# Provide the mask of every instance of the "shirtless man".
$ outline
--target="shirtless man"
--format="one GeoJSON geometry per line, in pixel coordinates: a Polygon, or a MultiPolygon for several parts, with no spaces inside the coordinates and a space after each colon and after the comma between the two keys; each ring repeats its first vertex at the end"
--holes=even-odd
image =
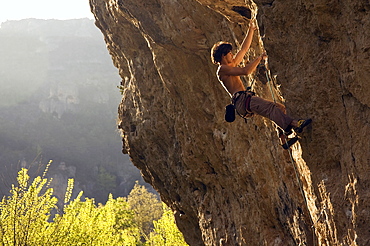
{"type": "MultiPolygon", "coordinates": [[[[268,59],[265,52],[243,67],[238,66],[242,61],[251,44],[254,32],[256,28],[253,20],[251,20],[248,32],[242,43],[241,48],[235,55],[232,52],[232,44],[222,41],[217,43],[212,47],[211,54],[212,62],[218,65],[217,76],[220,82],[231,96],[235,108],[239,115],[243,117],[249,114],[257,114],[268,118],[276,123],[288,136],[293,128],[298,133],[302,132],[303,128],[311,123],[312,119],[302,120],[294,119],[286,114],[284,106],[261,98],[254,95],[246,90],[240,78],[243,75],[248,75],[254,72],[260,61],[268,59]]],[[[292,144],[298,140],[298,138],[287,145],[283,146],[285,148],[289,148],[292,144]]]]}

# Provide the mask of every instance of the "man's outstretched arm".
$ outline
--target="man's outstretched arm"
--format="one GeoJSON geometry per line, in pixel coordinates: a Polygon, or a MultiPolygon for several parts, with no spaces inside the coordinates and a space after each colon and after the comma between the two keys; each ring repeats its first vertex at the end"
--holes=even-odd
{"type": "Polygon", "coordinates": [[[257,57],[252,61],[249,63],[244,67],[235,67],[224,65],[221,66],[219,72],[221,75],[236,76],[248,75],[254,72],[254,71],[258,65],[263,59],[267,59],[267,57],[266,53],[261,54],[263,55],[257,57]]]}
{"type": "Polygon", "coordinates": [[[257,28],[255,24],[255,21],[252,19],[250,22],[248,32],[243,41],[241,47],[241,49],[235,54],[234,61],[235,66],[238,66],[241,62],[243,60],[244,56],[250,47],[250,46],[252,42],[254,32],[257,28]]]}

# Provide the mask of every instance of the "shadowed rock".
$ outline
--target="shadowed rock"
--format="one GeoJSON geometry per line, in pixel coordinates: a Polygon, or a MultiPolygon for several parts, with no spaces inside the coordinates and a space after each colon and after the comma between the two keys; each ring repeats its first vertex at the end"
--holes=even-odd
{"type": "MultiPolygon", "coordinates": [[[[370,143],[367,138],[370,132],[369,38],[369,4],[359,0],[331,1],[316,0],[309,3],[295,0],[281,1],[193,0],[130,0],[124,1],[90,0],[97,26],[102,30],[109,50],[123,80],[124,93],[119,109],[119,127],[123,133],[123,151],[129,153],[133,162],[141,171],[144,177],[161,195],[162,200],[174,210],[178,226],[190,245],[349,245],[367,245],[370,239],[368,228],[369,181],[370,143]],[[231,124],[225,124],[223,112],[230,99],[215,77],[216,67],[210,61],[210,48],[216,42],[222,40],[232,42],[237,48],[247,30],[248,18],[257,16],[259,26],[264,26],[264,40],[256,32],[250,52],[245,58],[251,60],[265,49],[269,56],[269,68],[277,78],[271,84],[276,98],[287,106],[288,112],[295,117],[313,117],[312,128],[305,130],[299,142],[292,149],[293,164],[288,153],[279,144],[273,124],[268,120],[257,116],[245,123],[240,118],[231,124]]],[[[268,86],[257,80],[254,89],[259,96],[272,99],[268,86]]],[[[245,83],[251,83],[251,78],[246,78],[245,83]]]]}

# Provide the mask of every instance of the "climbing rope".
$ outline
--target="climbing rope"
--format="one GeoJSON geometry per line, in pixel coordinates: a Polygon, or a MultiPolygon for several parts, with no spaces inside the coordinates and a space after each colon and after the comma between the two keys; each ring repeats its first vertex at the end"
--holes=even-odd
{"type": "Polygon", "coordinates": [[[270,92],[272,96],[274,102],[276,105],[276,101],[275,96],[273,91],[271,82],[270,77],[271,79],[270,70],[268,68],[268,64],[266,59],[265,61],[265,65],[264,63],[265,68],[265,72],[268,84],[269,84],[270,92]]]}
{"type": "MultiPolygon", "coordinates": [[[[293,158],[290,147],[287,148],[290,158],[292,164],[294,169],[299,188],[304,201],[305,202],[308,213],[311,220],[312,225],[311,228],[313,228],[313,242],[314,246],[315,246],[315,224],[318,222],[314,222],[311,216],[310,217],[310,212],[308,206],[308,202],[305,195],[303,190],[303,186],[300,177],[299,179],[298,171],[293,158]]],[[[269,68],[268,70],[267,60],[265,60],[265,65],[264,63],[265,69],[265,73],[267,81],[267,82],[269,85],[270,90],[274,103],[276,103],[276,101],[275,94],[274,94],[271,82],[271,76],[269,68]]],[[[283,132],[286,146],[288,146],[288,137],[285,132],[284,130],[283,132]]]]}

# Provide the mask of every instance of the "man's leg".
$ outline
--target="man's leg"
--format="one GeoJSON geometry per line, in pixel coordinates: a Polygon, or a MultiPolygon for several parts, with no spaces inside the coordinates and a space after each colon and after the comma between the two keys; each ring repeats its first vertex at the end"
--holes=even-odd
{"type": "Polygon", "coordinates": [[[268,118],[273,121],[280,127],[285,130],[292,123],[293,119],[282,111],[274,102],[263,99],[259,97],[254,96],[251,98],[250,107],[251,111],[257,114],[265,117],[268,118]]]}

